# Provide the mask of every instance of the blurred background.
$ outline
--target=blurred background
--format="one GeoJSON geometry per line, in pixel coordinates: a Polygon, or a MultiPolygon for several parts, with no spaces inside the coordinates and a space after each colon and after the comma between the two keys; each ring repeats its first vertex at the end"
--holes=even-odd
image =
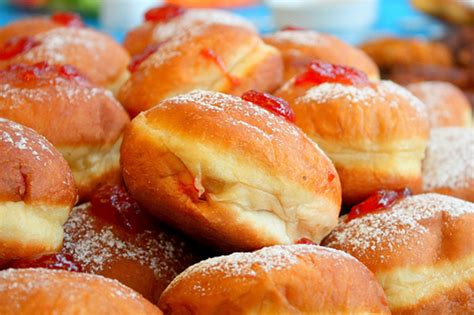
{"type": "MultiPolygon", "coordinates": [[[[110,33],[120,41],[123,37],[125,31],[141,22],[143,12],[149,8],[165,2],[175,3],[186,6],[209,7],[222,7],[233,11],[253,21],[262,33],[268,33],[284,26],[293,25],[332,33],[349,42],[356,44],[364,40],[385,35],[390,35],[406,37],[411,36],[418,36],[428,38],[440,38],[445,31],[443,24],[437,20],[416,10],[409,0],[268,0],[264,1],[250,0],[171,0],[167,1],[159,0],[0,0],[0,25],[4,24],[29,14],[39,14],[57,10],[71,10],[81,13],[89,25],[100,28],[110,33]]],[[[465,0],[470,3],[474,0],[465,0]]]]}

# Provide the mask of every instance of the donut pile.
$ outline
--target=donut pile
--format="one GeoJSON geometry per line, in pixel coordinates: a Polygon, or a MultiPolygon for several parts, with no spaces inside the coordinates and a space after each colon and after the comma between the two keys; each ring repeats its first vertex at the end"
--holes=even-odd
{"type": "Polygon", "coordinates": [[[329,35],[292,27],[261,38],[252,24],[227,12],[166,5],[147,11],[144,24],[128,32],[123,47],[103,33],[85,27],[77,15],[70,13],[24,19],[0,28],[0,314],[385,314],[474,314],[474,137],[470,104],[455,86],[442,82],[422,82],[405,87],[381,79],[376,64],[363,52],[329,35]]]}

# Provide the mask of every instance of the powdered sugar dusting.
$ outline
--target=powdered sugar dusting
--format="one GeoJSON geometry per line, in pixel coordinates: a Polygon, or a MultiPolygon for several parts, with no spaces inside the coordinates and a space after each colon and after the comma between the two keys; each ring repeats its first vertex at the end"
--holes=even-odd
{"type": "Polygon", "coordinates": [[[26,102],[37,103],[42,103],[49,104],[52,98],[59,100],[64,103],[72,106],[75,104],[81,104],[85,101],[90,101],[99,96],[103,96],[109,98],[111,103],[115,104],[119,107],[122,107],[115,99],[112,92],[104,89],[87,85],[77,84],[72,81],[62,78],[58,76],[53,79],[44,80],[40,78],[41,84],[28,87],[6,83],[0,83],[0,107],[5,106],[1,104],[9,103],[11,108],[21,108],[26,102]]]}
{"type": "Polygon", "coordinates": [[[301,136],[302,134],[297,127],[292,124],[285,122],[283,118],[278,116],[259,106],[243,100],[240,98],[222,93],[210,91],[196,90],[189,93],[170,98],[167,103],[193,103],[199,105],[204,111],[213,111],[228,112],[229,116],[228,119],[234,124],[240,124],[245,128],[249,128],[260,133],[266,137],[272,138],[272,134],[283,133],[290,134],[294,136],[301,136]],[[267,126],[268,130],[262,130],[248,122],[233,120],[230,114],[232,112],[238,112],[236,111],[245,113],[245,117],[257,118],[267,126]]]}
{"type": "Polygon", "coordinates": [[[60,286],[67,290],[71,294],[63,295],[63,298],[68,298],[71,302],[84,297],[80,294],[76,294],[77,291],[88,290],[88,282],[94,281],[95,282],[100,281],[104,283],[104,289],[102,294],[115,298],[127,300],[135,300],[141,297],[132,290],[116,281],[99,276],[82,273],[68,272],[57,270],[42,269],[36,268],[34,269],[9,269],[0,272],[0,292],[12,291],[17,302],[22,302],[30,296],[27,293],[34,291],[50,290],[60,286]]]}
{"type": "Polygon", "coordinates": [[[324,47],[329,45],[328,36],[311,30],[292,30],[290,31],[280,31],[273,34],[267,37],[271,41],[279,43],[291,43],[301,45],[320,46],[324,47]]]}
{"type": "Polygon", "coordinates": [[[196,90],[189,93],[173,97],[164,102],[160,105],[161,109],[167,106],[176,106],[173,104],[190,103],[198,105],[202,111],[213,112],[226,112],[220,118],[219,124],[230,125],[236,125],[254,135],[267,142],[270,147],[275,144],[287,146],[287,143],[281,140],[287,136],[296,140],[303,138],[307,139],[318,151],[322,152],[316,144],[312,141],[294,125],[285,121],[285,119],[255,104],[245,101],[240,98],[222,93],[210,91],[196,90]],[[245,119],[234,117],[243,113],[245,119]]]}
{"type": "Polygon", "coordinates": [[[17,149],[23,151],[29,151],[33,155],[36,160],[41,161],[43,156],[55,157],[57,153],[53,152],[51,144],[42,136],[36,133],[32,130],[23,126],[8,120],[0,118],[0,142],[9,143],[17,149]]]}
{"type": "MultiPolygon", "coordinates": [[[[397,256],[397,248],[407,246],[407,240],[419,238],[423,234],[428,232],[427,228],[423,225],[423,221],[442,214],[454,218],[467,214],[474,214],[474,204],[458,199],[437,194],[424,194],[405,198],[386,210],[365,215],[346,222],[344,216],[339,224],[328,237],[329,242],[325,245],[340,247],[337,245],[342,245],[347,248],[351,248],[356,257],[365,257],[370,256],[369,252],[374,250],[381,246],[387,246],[391,253],[397,256]]],[[[384,256],[378,256],[377,259],[384,260],[384,256]]]]}
{"type": "Polygon", "coordinates": [[[205,26],[206,25],[199,25],[190,29],[186,29],[181,31],[177,33],[172,37],[162,43],[156,52],[146,59],[138,68],[147,70],[159,67],[166,63],[175,57],[180,56],[181,54],[179,47],[183,45],[187,41],[201,34],[205,26]]]}
{"type": "MultiPolygon", "coordinates": [[[[453,114],[449,109],[448,111],[445,105],[451,103],[450,95],[459,94],[462,98],[462,94],[456,90],[457,88],[446,82],[430,81],[425,82],[415,83],[408,86],[408,89],[422,101],[427,106],[431,126],[435,127],[441,125],[444,121],[449,120],[453,114]],[[445,92],[448,90],[453,90],[449,93],[445,92]]],[[[467,109],[469,106],[467,99],[465,103],[467,109]]]]}
{"type": "Polygon", "coordinates": [[[73,209],[69,218],[64,227],[65,232],[63,252],[71,255],[86,271],[100,274],[112,259],[121,259],[135,261],[144,266],[151,268],[157,278],[170,280],[180,272],[179,266],[186,266],[186,261],[190,260],[184,242],[173,239],[170,235],[162,231],[154,231],[146,230],[132,237],[117,234],[110,225],[102,225],[100,229],[94,228],[94,220],[87,210],[91,205],[87,203],[73,209]]]}
{"type": "Polygon", "coordinates": [[[165,23],[159,23],[154,26],[153,35],[154,40],[160,42],[174,37],[181,32],[194,28],[197,24],[201,23],[209,25],[210,24],[220,24],[243,27],[250,30],[255,31],[255,26],[250,22],[239,16],[223,10],[207,9],[189,9],[181,16],[175,18],[165,23]]]}
{"type": "MultiPolygon", "coordinates": [[[[378,87],[379,92],[386,100],[388,95],[397,95],[401,99],[412,107],[421,114],[427,116],[427,109],[425,104],[423,103],[410,92],[405,88],[391,81],[381,81],[378,87]]],[[[395,98],[389,101],[390,106],[395,107],[399,106],[398,100],[395,98]]]]}
{"type": "Polygon", "coordinates": [[[92,53],[88,55],[88,58],[92,58],[99,62],[103,62],[102,56],[107,55],[106,49],[107,48],[103,41],[94,31],[86,28],[71,28],[65,27],[63,28],[58,28],[40,34],[35,37],[41,44],[27,52],[24,56],[25,59],[33,62],[46,61],[53,64],[61,64],[69,62],[67,56],[65,55],[68,50],[70,52],[76,49],[82,50],[82,47],[86,47],[92,53]]]}
{"type": "Polygon", "coordinates": [[[324,83],[308,90],[304,96],[298,98],[299,101],[306,102],[313,102],[324,103],[333,100],[343,98],[352,103],[356,103],[366,106],[370,106],[375,98],[379,99],[379,102],[386,104],[391,107],[400,107],[400,100],[408,104],[421,114],[427,115],[426,106],[406,89],[390,81],[382,81],[374,88],[369,86],[365,87],[358,87],[350,85],[345,85],[337,83],[324,83]],[[399,96],[394,98],[393,95],[399,96]]]}
{"type": "Polygon", "coordinates": [[[460,189],[468,187],[470,182],[474,180],[474,130],[467,128],[454,128],[440,128],[432,129],[430,139],[423,164],[423,189],[427,191],[443,188],[460,189]]]}
{"type": "MultiPolygon", "coordinates": [[[[287,245],[267,247],[257,251],[249,253],[234,253],[230,255],[211,258],[200,262],[190,267],[173,280],[169,287],[171,288],[183,279],[190,277],[196,274],[207,275],[219,274],[219,277],[229,278],[234,277],[255,277],[259,273],[268,273],[274,271],[289,269],[300,262],[300,258],[309,255],[329,257],[333,258],[335,262],[346,260],[356,260],[351,256],[341,251],[314,245],[287,245]]],[[[197,281],[193,289],[204,294],[207,289],[203,284],[197,281]]]]}
{"type": "Polygon", "coordinates": [[[374,98],[377,97],[377,91],[370,87],[366,87],[360,88],[358,87],[345,85],[337,83],[324,83],[308,90],[304,96],[299,98],[298,101],[307,102],[313,102],[324,103],[336,99],[340,98],[344,98],[351,102],[369,106],[374,98]]]}

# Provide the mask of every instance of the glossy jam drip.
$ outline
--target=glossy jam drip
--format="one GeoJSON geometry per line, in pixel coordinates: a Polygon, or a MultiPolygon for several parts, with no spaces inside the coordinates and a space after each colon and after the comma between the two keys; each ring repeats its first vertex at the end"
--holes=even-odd
{"type": "Polygon", "coordinates": [[[43,268],[69,271],[80,272],[83,270],[80,264],[74,261],[73,257],[68,254],[55,253],[57,254],[49,254],[36,257],[18,260],[11,263],[8,267],[21,269],[24,268],[43,268]]]}
{"type": "Polygon", "coordinates": [[[294,243],[297,244],[301,244],[316,245],[316,243],[315,243],[309,239],[307,238],[302,238],[298,240],[294,243]]]}
{"type": "Polygon", "coordinates": [[[149,46],[141,53],[133,56],[129,64],[128,69],[131,73],[136,72],[142,63],[157,51],[161,45],[165,42],[160,42],[162,43],[153,44],[149,46]]]}
{"type": "Polygon", "coordinates": [[[67,79],[74,79],[80,77],[81,77],[81,75],[77,69],[73,66],[69,65],[61,65],[63,66],[59,66],[58,71],[59,75],[67,79]]]}
{"type": "Polygon", "coordinates": [[[317,85],[325,83],[337,83],[345,85],[351,85],[360,87],[371,86],[371,83],[366,74],[363,72],[351,67],[327,63],[320,61],[311,62],[306,71],[296,77],[295,81],[295,85],[309,84],[313,85],[317,85]]]}
{"type": "Polygon", "coordinates": [[[82,27],[85,25],[84,24],[81,18],[78,14],[71,12],[56,12],[51,16],[51,20],[52,20],[57,23],[68,27],[82,27]]]}
{"type": "Polygon", "coordinates": [[[286,26],[281,29],[283,31],[303,31],[308,30],[302,27],[295,26],[289,25],[290,26],[286,26]]]}
{"type": "Polygon", "coordinates": [[[380,190],[368,198],[364,201],[352,207],[348,215],[347,220],[349,221],[358,217],[381,210],[389,207],[397,201],[413,194],[409,188],[398,190],[380,190]]]}
{"type": "Polygon", "coordinates": [[[20,54],[25,53],[32,49],[40,44],[40,42],[31,37],[16,37],[7,41],[0,49],[0,60],[7,60],[12,58],[20,54]]]}
{"type": "Polygon", "coordinates": [[[233,86],[236,86],[240,84],[240,79],[230,74],[225,64],[222,59],[214,50],[208,48],[200,50],[200,53],[203,57],[215,63],[222,72],[233,86]]]}
{"type": "Polygon", "coordinates": [[[145,21],[157,23],[162,22],[166,22],[170,20],[179,16],[183,15],[186,11],[183,7],[176,5],[171,4],[167,4],[156,8],[153,8],[147,11],[144,16],[145,21]]]}
{"type": "Polygon", "coordinates": [[[59,76],[67,80],[73,80],[77,82],[84,83],[88,83],[88,80],[80,74],[76,68],[70,65],[63,65],[59,66],[55,65],[50,65],[45,62],[41,62],[32,65],[28,65],[20,64],[10,65],[6,70],[2,72],[3,75],[8,76],[8,74],[12,74],[16,76],[20,81],[28,82],[40,79],[55,78],[53,77],[59,76]]]}
{"type": "Polygon", "coordinates": [[[282,99],[267,93],[260,92],[253,90],[251,90],[244,93],[241,98],[246,101],[253,103],[275,114],[283,117],[290,122],[294,122],[295,120],[294,112],[286,101],[282,99]]]}
{"type": "Polygon", "coordinates": [[[117,185],[113,186],[104,186],[94,192],[91,198],[91,209],[92,213],[110,223],[121,227],[131,233],[136,234],[148,229],[152,229],[154,225],[153,218],[141,209],[137,202],[130,196],[123,186],[117,185]]]}
{"type": "Polygon", "coordinates": [[[336,177],[336,175],[334,173],[330,172],[328,174],[328,182],[332,182],[336,177]]]}

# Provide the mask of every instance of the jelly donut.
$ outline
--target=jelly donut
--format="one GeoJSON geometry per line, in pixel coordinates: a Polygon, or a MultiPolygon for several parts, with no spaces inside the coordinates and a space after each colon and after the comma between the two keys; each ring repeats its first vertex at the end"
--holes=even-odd
{"type": "Polygon", "coordinates": [[[134,291],[116,281],[90,274],[36,268],[30,269],[11,269],[0,272],[0,311],[1,315],[76,314],[106,314],[129,315],[156,315],[163,314],[160,310],[134,291]]]}
{"type": "Polygon", "coordinates": [[[338,225],[322,243],[327,246],[347,252],[364,264],[374,273],[386,293],[392,314],[471,314],[474,308],[474,236],[471,229],[474,224],[474,204],[452,197],[435,194],[427,194],[404,197],[393,192],[381,192],[353,208],[347,217],[343,217],[338,225]]]}
{"type": "Polygon", "coordinates": [[[408,84],[407,89],[418,98],[426,105],[430,122],[432,128],[456,126],[463,127],[470,127],[472,123],[472,110],[468,99],[459,88],[448,82],[430,81],[423,82],[408,84]]]}
{"type": "Polygon", "coordinates": [[[69,219],[64,226],[65,235],[62,253],[71,256],[73,260],[79,264],[84,272],[93,273],[117,280],[140,293],[149,300],[156,303],[162,292],[175,276],[200,259],[197,248],[170,230],[158,225],[145,212],[141,211],[138,205],[127,193],[123,187],[117,186],[105,186],[98,190],[93,196],[91,203],[87,203],[73,209],[69,219]]]}
{"type": "Polygon", "coordinates": [[[60,250],[63,239],[63,230],[62,226],[67,219],[71,209],[76,201],[76,191],[70,169],[61,155],[46,139],[30,129],[0,117],[0,265],[5,261],[50,251],[60,250]]]}
{"type": "Polygon", "coordinates": [[[303,72],[310,63],[315,60],[320,60],[325,62],[350,66],[358,69],[366,73],[372,81],[379,81],[379,71],[376,64],[362,51],[346,43],[331,35],[310,30],[298,29],[290,29],[280,31],[264,37],[264,42],[277,48],[282,54],[284,62],[284,79],[288,80],[297,74],[303,72]]]}
{"type": "Polygon", "coordinates": [[[124,46],[132,56],[143,52],[148,46],[168,40],[176,36],[179,32],[186,31],[204,24],[221,24],[238,26],[256,32],[255,26],[252,23],[241,17],[228,11],[213,9],[188,9],[175,5],[166,4],[159,7],[153,8],[146,12],[144,16],[144,23],[128,32],[124,41],[124,46]]]}
{"type": "Polygon", "coordinates": [[[220,24],[203,24],[178,34],[169,40],[148,49],[141,55],[135,56],[130,65],[131,76],[119,91],[118,98],[127,110],[133,116],[158,104],[161,100],[197,89],[202,89],[223,92],[238,95],[250,89],[269,91],[275,90],[281,83],[283,67],[280,53],[274,48],[263,43],[256,33],[240,27],[220,24]],[[222,42],[229,42],[229,45],[223,45],[222,42]]]}
{"type": "Polygon", "coordinates": [[[176,278],[165,291],[160,299],[159,306],[166,314],[317,314],[363,314],[367,313],[390,314],[384,292],[371,272],[354,258],[340,251],[313,245],[287,245],[267,247],[252,253],[239,253],[208,259],[190,267],[176,278]]]}
{"type": "Polygon", "coordinates": [[[107,35],[88,28],[70,27],[59,27],[28,37],[15,37],[7,41],[0,49],[0,69],[4,69],[13,64],[33,64],[44,62],[55,65],[62,65],[67,64],[75,66],[80,72],[95,84],[115,91],[125,81],[128,76],[127,66],[130,58],[127,51],[107,35]]]}
{"type": "Polygon", "coordinates": [[[73,66],[56,66],[45,63],[30,65],[13,65],[0,72],[0,117],[4,117],[25,125],[35,130],[46,137],[64,156],[72,170],[81,199],[87,199],[92,190],[100,184],[118,182],[120,178],[119,153],[122,132],[129,120],[127,113],[113,96],[111,92],[97,87],[81,76],[73,66]]]}
{"type": "MultiPolygon", "coordinates": [[[[168,99],[136,117],[125,131],[121,152],[121,161],[124,180],[132,196],[146,209],[162,220],[190,235],[213,244],[218,248],[226,250],[257,249],[267,245],[288,244],[305,237],[317,243],[336,225],[341,201],[339,178],[331,162],[313,141],[284,117],[276,115],[254,103],[232,96],[210,91],[195,91],[190,93],[168,99]]],[[[259,97],[245,98],[267,106],[276,100],[255,92],[259,97]]]]}
{"type": "Polygon", "coordinates": [[[333,161],[341,178],[343,202],[350,205],[362,200],[378,189],[397,189],[409,187],[416,192],[421,191],[421,164],[430,133],[425,105],[405,89],[389,81],[371,83],[365,74],[353,68],[318,62],[313,62],[306,71],[296,76],[281,88],[276,94],[289,102],[295,114],[296,124],[316,142],[333,161]]]}
{"type": "Polygon", "coordinates": [[[65,234],[63,246],[61,253],[32,257],[12,262],[8,266],[14,268],[37,268],[60,269],[71,271],[79,271],[96,274],[117,280],[138,292],[152,302],[157,303],[161,294],[174,277],[201,258],[197,248],[171,230],[158,225],[146,212],[142,211],[136,202],[129,196],[124,187],[118,186],[103,186],[93,194],[91,201],[74,208],[68,220],[64,226],[65,234]]]}
{"type": "Polygon", "coordinates": [[[452,127],[450,128],[440,128],[432,129],[427,149],[425,158],[422,165],[423,173],[423,190],[426,192],[436,192],[457,197],[474,203],[474,130],[470,128],[460,128],[452,127]]]}
{"type": "Polygon", "coordinates": [[[15,21],[0,28],[0,46],[5,44],[9,40],[16,37],[25,37],[37,35],[37,34],[61,27],[81,27],[84,25],[79,15],[69,12],[58,12],[48,17],[30,17],[18,20],[15,21]]]}

